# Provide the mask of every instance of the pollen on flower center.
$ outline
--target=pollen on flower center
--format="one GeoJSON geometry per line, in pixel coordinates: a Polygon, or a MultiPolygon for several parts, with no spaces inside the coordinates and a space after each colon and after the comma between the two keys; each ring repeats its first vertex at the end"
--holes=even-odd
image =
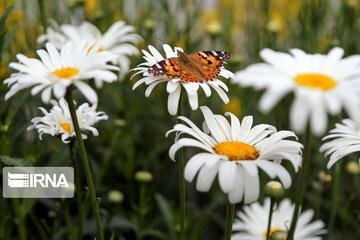
{"type": "Polygon", "coordinates": [[[72,77],[73,77],[79,73],[79,70],[75,68],[69,67],[67,68],[58,69],[52,72],[51,73],[62,79],[64,79],[62,78],[68,79],[72,77]]]}
{"type": "Polygon", "coordinates": [[[60,125],[62,129],[70,135],[71,135],[71,124],[67,122],[65,123],[64,123],[60,125]]]}
{"type": "MultiPolygon", "coordinates": [[[[270,231],[269,237],[270,236],[275,232],[281,229],[282,228],[271,228],[270,231]]],[[[267,230],[264,234],[265,239],[267,236],[267,232],[268,234],[267,230]]]]}
{"type": "Polygon", "coordinates": [[[243,160],[256,160],[259,155],[259,154],[257,150],[254,146],[248,145],[248,144],[236,141],[231,141],[227,142],[223,142],[219,143],[213,148],[216,153],[222,155],[226,156],[228,157],[230,161],[243,160]]]}
{"type": "Polygon", "coordinates": [[[312,73],[308,73],[306,74],[300,74],[295,77],[294,81],[299,84],[310,88],[315,88],[320,89],[325,91],[328,90],[332,89],[336,85],[336,81],[332,78],[328,76],[322,74],[312,73]]]}

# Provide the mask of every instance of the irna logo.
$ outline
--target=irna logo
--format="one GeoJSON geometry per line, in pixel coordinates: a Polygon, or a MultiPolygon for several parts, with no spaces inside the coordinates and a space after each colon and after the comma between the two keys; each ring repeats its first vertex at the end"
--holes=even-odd
{"type": "Polygon", "coordinates": [[[65,174],[39,174],[41,173],[33,174],[26,174],[12,173],[8,172],[8,186],[11,188],[28,187],[32,188],[41,187],[46,188],[50,186],[51,187],[57,188],[62,187],[69,187],[69,185],[66,179],[65,174]]]}
{"type": "Polygon", "coordinates": [[[7,198],[72,198],[74,195],[74,172],[72,167],[5,167],[3,170],[3,196],[7,198]]]}

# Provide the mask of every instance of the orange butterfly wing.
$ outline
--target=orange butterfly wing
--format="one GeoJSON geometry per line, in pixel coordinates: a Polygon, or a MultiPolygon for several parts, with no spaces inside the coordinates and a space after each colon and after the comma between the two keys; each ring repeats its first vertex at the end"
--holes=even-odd
{"type": "Polygon", "coordinates": [[[186,62],[181,61],[179,57],[165,59],[155,64],[149,68],[148,72],[156,76],[166,75],[170,78],[180,78],[185,81],[192,82],[203,82],[203,80],[211,80],[218,76],[220,72],[220,68],[223,66],[224,62],[230,58],[230,53],[226,52],[218,51],[203,51],[187,55],[190,62],[184,63],[186,62]]]}
{"type": "Polygon", "coordinates": [[[189,55],[189,58],[192,64],[193,64],[201,71],[204,76],[206,80],[211,80],[218,76],[221,70],[219,69],[222,67],[226,60],[230,59],[230,53],[226,52],[218,51],[200,51],[202,52],[194,53],[189,55]]]}
{"type": "Polygon", "coordinates": [[[160,61],[149,68],[148,72],[154,75],[155,76],[167,75],[170,78],[181,78],[181,74],[180,63],[179,59],[176,57],[174,58],[165,59],[161,61],[160,61]]]}
{"type": "Polygon", "coordinates": [[[166,75],[170,78],[180,78],[185,81],[197,82],[201,82],[203,81],[200,75],[195,72],[191,69],[191,66],[180,61],[180,59],[176,57],[177,58],[171,58],[163,60],[155,64],[149,68],[148,72],[156,76],[166,75]]]}

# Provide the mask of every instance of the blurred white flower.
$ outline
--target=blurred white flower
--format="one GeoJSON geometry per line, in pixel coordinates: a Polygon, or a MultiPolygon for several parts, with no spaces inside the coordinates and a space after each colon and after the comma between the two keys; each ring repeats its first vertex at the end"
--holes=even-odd
{"type": "MultiPolygon", "coordinates": [[[[138,72],[131,77],[141,74],[144,76],[133,85],[133,89],[144,83],[148,86],[145,92],[145,96],[148,97],[151,93],[155,86],[162,82],[166,82],[167,84],[166,89],[169,94],[167,107],[170,114],[174,115],[177,113],[182,86],[186,90],[192,111],[198,109],[198,89],[201,87],[208,98],[211,94],[210,86],[217,92],[224,103],[228,103],[229,99],[225,92],[228,91],[228,87],[221,81],[215,78],[218,75],[222,76],[226,78],[233,77],[233,73],[223,68],[222,65],[230,56],[228,53],[211,51],[219,57],[219,66],[215,67],[210,66],[208,69],[212,69],[216,76],[209,80],[200,78],[197,80],[192,77],[192,73],[188,71],[185,67],[177,64],[174,69],[170,69],[171,62],[161,61],[165,59],[153,46],[149,45],[149,52],[142,50],[145,61],[132,70],[137,71],[138,72]],[[167,74],[160,68],[163,63],[169,67],[169,73],[167,74]],[[183,77],[186,72],[188,79],[184,80],[183,77]],[[179,75],[178,76],[172,75],[170,73],[179,75]],[[219,55],[223,53],[227,55],[219,55]]],[[[179,51],[181,55],[185,55],[182,49],[177,47],[173,50],[169,45],[165,44],[163,46],[167,59],[172,58],[177,58],[172,62],[178,61],[179,51]]],[[[192,60],[194,55],[192,54],[186,56],[187,60],[192,60]]],[[[186,64],[190,65],[193,63],[189,62],[186,64]]]]}
{"type": "MultiPolygon", "coordinates": [[[[54,21],[51,27],[47,28],[47,33],[39,37],[37,41],[40,43],[49,42],[55,45],[56,49],[61,49],[66,42],[70,42],[77,43],[83,39],[90,41],[94,41],[94,43],[99,45],[98,51],[107,51],[112,53],[117,56],[110,62],[120,67],[120,77],[121,78],[128,73],[130,64],[129,56],[139,55],[139,51],[135,45],[141,40],[140,36],[134,33],[135,29],[133,26],[127,25],[122,21],[118,21],[112,24],[104,34],[94,25],[86,21],[77,26],[68,24],[58,26],[54,21]]],[[[101,86],[101,81],[96,83],[101,86]]]]}
{"type": "Polygon", "coordinates": [[[232,83],[237,83],[243,86],[252,86],[258,89],[266,89],[266,92],[260,100],[259,105],[260,110],[265,113],[269,112],[278,102],[282,98],[290,92],[294,92],[295,98],[292,103],[290,111],[290,121],[291,129],[298,133],[303,133],[309,120],[311,124],[311,129],[314,134],[319,136],[324,134],[327,128],[328,118],[327,113],[334,115],[340,113],[343,106],[350,117],[360,123],[360,55],[355,55],[342,59],[344,53],[343,49],[337,47],[331,50],[327,55],[317,54],[308,54],[299,49],[291,49],[289,54],[280,52],[276,52],[270,49],[263,49],[259,54],[266,63],[259,63],[251,65],[245,69],[236,73],[232,83]]]}
{"type": "Polygon", "coordinates": [[[327,140],[332,139],[321,146],[320,149],[321,152],[325,152],[325,156],[330,155],[330,160],[327,165],[327,168],[331,168],[337,161],[345,156],[355,152],[360,152],[360,127],[353,120],[349,119],[343,119],[342,124],[338,123],[334,126],[336,127],[330,131],[330,134],[324,137],[323,140],[327,140]]]}
{"type": "Polygon", "coordinates": [[[169,151],[170,158],[174,161],[176,152],[183,147],[195,147],[203,150],[206,152],[199,153],[190,158],[185,167],[185,179],[191,183],[198,172],[196,188],[199,191],[205,192],[209,190],[218,172],[219,183],[223,193],[228,194],[228,198],[231,203],[237,203],[241,201],[246,204],[256,201],[259,196],[259,168],[268,174],[270,178],[279,178],[285,188],[291,187],[291,179],[290,175],[284,167],[280,164],[282,159],[289,160],[297,172],[302,160],[301,153],[302,144],[285,138],[296,137],[294,133],[290,131],[281,131],[277,132],[273,126],[265,124],[257,125],[253,127],[253,116],[244,117],[241,123],[237,117],[231,113],[224,114],[231,117],[231,125],[223,115],[214,115],[207,106],[200,107],[205,119],[202,132],[192,121],[185,117],[181,116],[178,118],[187,124],[176,124],[172,130],[168,131],[166,135],[172,132],[177,132],[177,137],[175,142],[171,147],[169,151]],[[191,138],[186,137],[178,138],[180,134],[186,134],[191,136],[191,138]]]}
{"type": "MultiPolygon", "coordinates": [[[[50,100],[53,107],[48,113],[43,107],[39,108],[45,116],[41,117],[36,117],[32,119],[33,125],[29,126],[27,130],[36,129],[38,132],[41,140],[43,134],[48,134],[53,136],[60,135],[63,142],[68,143],[70,142],[70,138],[75,136],[75,132],[67,102],[62,98],[58,102],[54,100],[50,100]]],[[[99,134],[96,128],[93,127],[94,124],[101,120],[107,120],[108,116],[103,112],[96,112],[97,105],[95,104],[90,107],[88,103],[84,103],[77,108],[76,113],[81,131],[85,131],[86,130],[91,131],[93,135],[98,136],[99,134]]],[[[82,138],[86,139],[88,136],[82,133],[82,138]]]]}
{"type": "Polygon", "coordinates": [[[41,99],[44,103],[48,103],[51,98],[52,92],[57,99],[63,98],[69,86],[73,85],[92,103],[96,103],[98,100],[96,93],[84,80],[95,79],[99,82],[114,82],[118,76],[109,70],[119,70],[114,66],[106,64],[109,60],[113,59],[114,55],[105,51],[98,52],[99,46],[83,40],[76,44],[68,43],[62,47],[60,52],[50,43],[46,44],[47,52],[43,49],[36,51],[41,60],[33,58],[29,58],[21,54],[17,54],[19,63],[12,62],[9,66],[20,72],[11,74],[10,78],[3,81],[11,87],[5,96],[5,100],[7,100],[19,91],[29,87],[33,87],[30,94],[35,95],[42,91],[41,99]]]}
{"type": "MultiPolygon", "coordinates": [[[[265,198],[264,205],[260,205],[258,202],[254,203],[249,206],[244,206],[242,212],[239,211],[233,225],[233,231],[241,231],[237,233],[233,233],[231,240],[266,240],[268,224],[270,204],[270,198],[265,198]]],[[[312,209],[308,209],[300,214],[298,220],[296,229],[294,235],[294,240],[319,240],[323,239],[319,236],[328,232],[324,229],[325,225],[323,221],[319,220],[312,222],[311,221],[314,215],[314,211],[312,209]]],[[[287,231],[290,226],[295,207],[289,199],[283,199],[273,212],[270,231],[270,234],[278,230],[287,231]]]]}

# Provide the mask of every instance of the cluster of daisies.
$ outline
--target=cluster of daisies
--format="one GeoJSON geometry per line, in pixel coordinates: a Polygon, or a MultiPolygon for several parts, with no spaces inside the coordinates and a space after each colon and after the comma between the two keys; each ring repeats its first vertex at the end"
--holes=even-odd
{"type": "MultiPolygon", "coordinates": [[[[3,82],[11,87],[5,96],[6,101],[22,89],[32,87],[31,94],[36,95],[41,92],[41,100],[45,103],[50,103],[54,106],[49,112],[42,108],[43,117],[37,117],[32,120],[33,125],[28,128],[37,130],[41,139],[43,134],[49,134],[53,136],[60,136],[64,143],[69,143],[75,132],[68,105],[64,98],[72,88],[76,88],[92,105],[84,103],[77,108],[76,113],[81,131],[88,131],[97,136],[98,132],[93,126],[96,122],[109,118],[104,112],[96,112],[98,98],[96,92],[89,84],[90,80],[95,80],[95,86],[101,88],[104,82],[110,83],[122,78],[128,72],[130,63],[129,56],[139,54],[135,45],[141,39],[139,35],[135,34],[133,27],[120,21],[115,23],[103,34],[95,26],[88,22],[84,22],[78,26],[70,25],[63,25],[59,26],[55,23],[47,29],[47,33],[38,38],[38,42],[45,45],[45,49],[38,50],[37,54],[40,59],[27,57],[21,53],[16,56],[19,62],[10,63],[9,67],[17,71],[3,82]]],[[[86,139],[86,135],[82,133],[82,138],[86,139]]]]}
{"type": "MultiPolygon", "coordinates": [[[[328,114],[340,114],[343,107],[350,118],[337,125],[324,140],[333,139],[323,145],[320,150],[330,155],[329,168],[339,159],[359,149],[360,139],[360,55],[343,58],[344,51],[340,48],[334,48],[327,55],[315,54],[308,54],[299,49],[291,49],[289,54],[266,49],[261,51],[260,55],[265,62],[254,64],[234,74],[221,66],[212,69],[218,71],[214,78],[195,82],[181,77],[173,77],[163,71],[159,75],[150,70],[154,65],[162,69],[159,63],[169,58],[177,58],[183,50],[164,44],[163,48],[166,58],[151,45],[148,51],[142,50],[145,61],[132,70],[142,77],[134,84],[133,90],[142,84],[148,85],[144,95],[148,96],[159,83],[165,82],[168,95],[168,112],[172,115],[177,115],[180,97],[183,87],[187,95],[192,110],[199,108],[198,97],[198,90],[202,89],[207,97],[211,96],[211,89],[215,90],[224,103],[229,103],[227,84],[217,78],[218,75],[231,80],[233,84],[267,90],[259,102],[259,109],[266,114],[287,94],[294,93],[294,98],[290,110],[290,126],[293,131],[278,130],[273,126],[266,124],[253,125],[253,116],[247,116],[241,119],[229,112],[224,115],[214,114],[207,106],[199,106],[205,120],[200,128],[186,116],[178,116],[179,122],[166,135],[176,133],[175,140],[169,151],[170,158],[175,161],[177,150],[187,147],[202,149],[187,161],[185,168],[185,179],[190,182],[196,179],[196,190],[203,192],[209,191],[216,178],[222,191],[226,194],[230,203],[254,204],[245,207],[243,212],[239,213],[233,228],[240,233],[234,233],[233,239],[264,239],[267,235],[269,199],[265,199],[263,206],[256,202],[259,198],[261,184],[259,174],[260,170],[264,172],[272,179],[278,178],[285,188],[291,187],[291,175],[282,164],[287,160],[297,173],[302,163],[302,144],[298,142],[295,133],[303,134],[309,123],[312,134],[322,136],[328,128],[328,114]]],[[[32,86],[31,94],[35,95],[41,92],[41,98],[44,103],[50,103],[54,106],[49,112],[42,108],[43,117],[37,117],[32,120],[33,125],[27,129],[37,129],[41,138],[42,134],[59,135],[65,144],[75,135],[68,105],[64,97],[70,89],[75,88],[93,105],[86,103],[79,106],[76,112],[81,130],[87,130],[98,136],[97,130],[93,126],[96,122],[109,118],[104,112],[95,112],[98,100],[96,93],[87,82],[93,79],[96,87],[100,88],[104,82],[111,83],[127,74],[130,64],[128,56],[139,54],[135,45],[140,39],[132,27],[122,22],[115,22],[104,35],[92,24],[85,22],[78,26],[69,25],[53,26],[47,29],[47,34],[39,37],[39,43],[45,43],[45,49],[36,51],[40,59],[29,58],[21,54],[17,55],[18,63],[11,63],[10,67],[17,71],[4,81],[11,87],[4,98],[8,99],[21,90],[32,86]]],[[[310,222],[314,214],[313,210],[306,210],[300,215],[298,225],[295,232],[295,239],[322,239],[318,236],[326,232],[322,221],[310,222]]],[[[287,230],[295,208],[287,198],[279,203],[275,211],[271,225],[271,232],[279,229],[287,230]]]]}
{"type": "MultiPolygon", "coordinates": [[[[291,186],[291,175],[282,165],[283,160],[290,161],[296,173],[302,163],[302,151],[303,145],[298,142],[295,133],[304,134],[308,124],[312,134],[322,137],[328,128],[328,114],[337,115],[344,109],[350,118],[343,120],[343,124],[339,124],[322,140],[333,139],[321,146],[320,151],[325,151],[325,155],[330,155],[329,168],[338,160],[353,152],[359,151],[360,133],[360,54],[343,58],[344,50],[337,46],[327,54],[308,54],[299,49],[291,49],[289,54],[266,49],[259,52],[265,63],[257,63],[233,74],[222,67],[219,75],[231,79],[231,83],[246,87],[252,86],[258,90],[266,90],[259,102],[259,109],[264,113],[268,113],[286,94],[294,93],[294,98],[290,110],[290,126],[293,131],[279,131],[271,125],[263,124],[253,126],[253,116],[246,116],[241,121],[231,113],[224,113],[230,120],[223,116],[215,114],[206,106],[200,107],[204,117],[202,129],[185,116],[178,116],[179,122],[167,134],[176,132],[175,141],[169,151],[170,158],[174,161],[177,150],[186,147],[198,148],[202,150],[189,159],[185,167],[185,179],[191,183],[197,176],[196,187],[197,191],[208,192],[217,175],[221,190],[227,195],[230,203],[241,203],[249,204],[258,200],[260,187],[259,170],[263,171],[271,178],[278,178],[286,189],[291,186]]],[[[149,96],[155,86],[162,82],[167,83],[166,89],[169,94],[168,103],[168,111],[172,116],[177,113],[182,86],[187,93],[190,106],[194,110],[198,108],[197,89],[203,89],[207,97],[211,95],[210,87],[216,90],[222,100],[227,104],[228,98],[224,96],[228,90],[227,86],[216,78],[209,81],[190,81],[164,74],[153,74],[150,67],[166,59],[153,47],[149,45],[149,51],[142,50],[146,61],[133,70],[143,77],[134,85],[134,89],[144,83],[148,86],[145,95],[149,96]]],[[[234,229],[241,232],[233,234],[233,239],[265,239],[267,235],[269,199],[265,199],[264,206],[255,203],[244,209],[244,213],[239,213],[239,218],[234,225],[234,229]]],[[[321,239],[320,235],[325,234],[324,223],[320,220],[310,223],[314,214],[313,210],[307,210],[300,215],[293,239],[321,239]]],[[[271,231],[289,229],[294,209],[289,199],[284,199],[274,212],[274,219],[271,225],[271,231]]],[[[182,49],[163,45],[166,58],[176,58],[182,49]]]]}

